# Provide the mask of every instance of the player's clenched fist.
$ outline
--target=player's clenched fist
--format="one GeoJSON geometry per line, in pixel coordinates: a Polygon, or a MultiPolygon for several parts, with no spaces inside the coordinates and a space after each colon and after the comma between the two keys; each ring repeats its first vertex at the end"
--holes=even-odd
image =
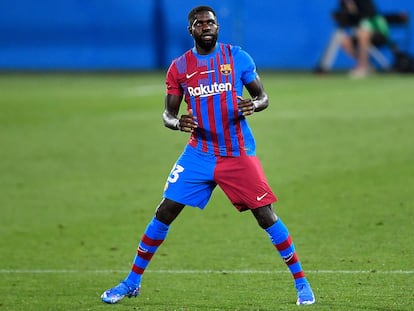
{"type": "Polygon", "coordinates": [[[190,108],[187,115],[181,115],[181,116],[179,120],[179,128],[181,131],[188,132],[192,133],[197,127],[198,125],[195,117],[193,114],[192,108],[191,110],[190,108]]]}
{"type": "Polygon", "coordinates": [[[245,99],[243,97],[239,96],[237,98],[239,99],[238,106],[239,112],[241,112],[243,116],[247,116],[253,114],[255,110],[255,106],[252,99],[249,98],[245,99]]]}

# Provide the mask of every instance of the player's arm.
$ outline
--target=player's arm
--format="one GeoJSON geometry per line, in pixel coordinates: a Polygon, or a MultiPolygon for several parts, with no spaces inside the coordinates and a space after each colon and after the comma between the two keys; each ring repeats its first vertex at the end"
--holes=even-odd
{"type": "Polygon", "coordinates": [[[165,109],[163,113],[163,117],[164,125],[169,128],[175,130],[180,130],[186,132],[193,132],[194,129],[197,128],[197,123],[192,113],[192,110],[189,110],[188,114],[185,114],[178,118],[179,111],[182,100],[182,96],[173,95],[168,93],[165,98],[165,109]]]}
{"type": "Polygon", "coordinates": [[[177,116],[178,116],[179,111],[182,99],[182,96],[167,94],[165,98],[165,109],[162,116],[163,116],[164,125],[169,128],[175,130],[179,130],[180,128],[179,120],[177,116]]]}
{"type": "Polygon", "coordinates": [[[250,115],[254,113],[254,112],[258,112],[263,110],[267,108],[269,104],[268,96],[264,90],[263,85],[258,75],[252,82],[245,85],[246,88],[251,97],[252,98],[246,99],[242,99],[244,98],[239,97],[240,100],[238,105],[240,110],[244,116],[250,115]]]}

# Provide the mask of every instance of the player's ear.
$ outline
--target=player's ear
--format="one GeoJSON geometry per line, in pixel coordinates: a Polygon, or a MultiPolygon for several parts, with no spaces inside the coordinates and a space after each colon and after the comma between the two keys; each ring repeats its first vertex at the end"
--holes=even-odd
{"type": "Polygon", "coordinates": [[[190,26],[189,25],[187,29],[189,33],[192,37],[192,27],[190,26]]]}

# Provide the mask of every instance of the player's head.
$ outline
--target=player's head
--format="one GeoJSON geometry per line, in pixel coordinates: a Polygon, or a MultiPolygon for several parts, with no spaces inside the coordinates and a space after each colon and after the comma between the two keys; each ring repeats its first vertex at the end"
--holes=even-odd
{"type": "Polygon", "coordinates": [[[219,27],[214,9],[208,6],[199,6],[194,8],[189,12],[188,17],[188,30],[190,34],[194,39],[197,47],[201,48],[205,51],[209,51],[215,47],[217,40],[219,27]]]}
{"type": "Polygon", "coordinates": [[[208,6],[197,6],[190,11],[188,15],[188,19],[189,27],[191,27],[197,17],[197,14],[201,12],[211,12],[214,16],[216,19],[216,14],[213,8],[212,8],[208,6]]]}

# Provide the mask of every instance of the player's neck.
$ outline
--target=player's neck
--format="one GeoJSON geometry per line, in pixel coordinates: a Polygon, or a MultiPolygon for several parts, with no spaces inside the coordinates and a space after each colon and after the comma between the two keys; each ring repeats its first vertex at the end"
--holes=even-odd
{"type": "Polygon", "coordinates": [[[205,49],[196,44],[194,50],[195,50],[197,54],[202,55],[207,55],[211,54],[216,50],[217,44],[212,47],[213,48],[205,49]]]}

